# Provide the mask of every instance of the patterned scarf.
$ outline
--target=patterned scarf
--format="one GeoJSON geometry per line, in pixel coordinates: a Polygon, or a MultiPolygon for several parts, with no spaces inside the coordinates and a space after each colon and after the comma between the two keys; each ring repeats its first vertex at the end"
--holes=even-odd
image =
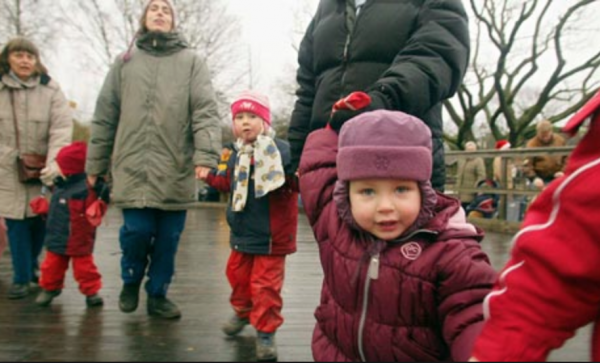
{"type": "Polygon", "coordinates": [[[249,178],[254,177],[255,198],[260,198],[282,186],[285,182],[283,166],[281,156],[277,147],[273,139],[267,136],[259,135],[256,141],[251,144],[244,144],[240,138],[235,142],[238,150],[236,163],[234,173],[234,188],[232,200],[232,210],[236,212],[243,210],[246,204],[248,193],[249,178]],[[249,175],[252,159],[254,159],[255,170],[253,176],[249,175]]]}

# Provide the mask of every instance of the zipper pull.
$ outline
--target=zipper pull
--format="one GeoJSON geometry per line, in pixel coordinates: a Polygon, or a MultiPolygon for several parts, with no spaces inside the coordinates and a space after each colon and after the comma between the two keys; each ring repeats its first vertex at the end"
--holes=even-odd
{"type": "Polygon", "coordinates": [[[370,263],[368,273],[369,278],[373,280],[377,280],[379,275],[379,254],[376,254],[378,255],[372,257],[370,263]]]}

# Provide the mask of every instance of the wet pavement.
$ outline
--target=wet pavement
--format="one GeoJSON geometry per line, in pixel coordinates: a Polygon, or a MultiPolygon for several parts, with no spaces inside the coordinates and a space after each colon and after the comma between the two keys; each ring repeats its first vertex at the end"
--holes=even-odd
{"type": "MultiPolygon", "coordinates": [[[[205,204],[190,211],[177,258],[177,272],[168,296],[180,306],[183,315],[180,320],[171,321],[148,317],[146,310],[146,297],[142,292],[139,309],[128,315],[120,312],[117,305],[121,284],[120,279],[118,233],[121,223],[121,214],[112,208],[98,231],[95,259],[103,278],[102,296],[106,299],[104,308],[86,309],[84,296],[80,294],[69,270],[65,288],[49,307],[44,308],[34,305],[34,294],[22,300],[8,300],[5,296],[11,281],[10,257],[7,250],[0,260],[0,361],[255,361],[255,331],[248,325],[237,338],[226,338],[220,330],[220,325],[233,314],[228,301],[230,289],[224,271],[229,252],[228,231],[223,208],[219,204],[205,204]]],[[[322,275],[315,242],[305,217],[300,215],[298,236],[298,252],[288,257],[283,292],[285,322],[276,335],[280,361],[312,361],[310,343],[314,321],[313,312],[318,302],[322,275]]],[[[552,361],[589,361],[590,328],[585,327],[562,348],[551,355],[552,361]]],[[[507,259],[512,235],[488,233],[481,244],[498,270],[507,259]]]]}

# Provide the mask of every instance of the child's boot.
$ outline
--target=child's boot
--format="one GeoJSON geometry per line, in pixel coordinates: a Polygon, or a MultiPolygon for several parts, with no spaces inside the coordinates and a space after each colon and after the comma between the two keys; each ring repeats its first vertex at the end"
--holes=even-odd
{"type": "Polygon", "coordinates": [[[256,351],[257,361],[277,361],[277,349],[275,339],[275,333],[266,333],[258,331],[257,330],[256,351]]]}
{"type": "Polygon", "coordinates": [[[98,294],[94,294],[92,295],[86,296],[86,303],[87,307],[95,307],[102,306],[104,303],[103,298],[98,294]]]}
{"type": "Polygon", "coordinates": [[[249,324],[248,318],[240,318],[236,313],[222,326],[222,330],[227,336],[232,336],[236,335],[242,331],[245,326],[249,324]]]}
{"type": "Polygon", "coordinates": [[[54,298],[59,295],[61,294],[61,290],[55,290],[51,291],[47,290],[42,290],[37,297],[35,301],[37,305],[42,306],[49,306],[54,298]]]}

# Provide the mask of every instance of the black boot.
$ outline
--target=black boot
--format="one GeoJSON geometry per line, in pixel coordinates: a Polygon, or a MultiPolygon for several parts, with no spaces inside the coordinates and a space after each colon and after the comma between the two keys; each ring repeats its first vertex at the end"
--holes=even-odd
{"type": "Polygon", "coordinates": [[[36,304],[40,306],[49,306],[55,297],[56,297],[61,294],[61,290],[55,290],[51,291],[42,289],[42,290],[35,300],[36,304]]]}
{"type": "Polygon", "coordinates": [[[137,309],[139,302],[139,295],[140,283],[132,283],[128,284],[124,284],[120,294],[119,301],[119,307],[122,312],[129,313],[134,311],[137,309]]]}
{"type": "Polygon", "coordinates": [[[8,299],[20,299],[24,298],[28,295],[30,291],[28,282],[25,284],[12,284],[12,285],[8,291],[7,295],[8,299]]]}
{"type": "Polygon", "coordinates": [[[147,310],[149,315],[163,318],[168,319],[173,319],[181,317],[181,313],[179,309],[175,304],[165,297],[148,297],[147,306],[147,310]]]}
{"type": "Polygon", "coordinates": [[[104,302],[103,298],[98,294],[93,294],[95,295],[86,296],[86,303],[87,307],[96,307],[103,306],[104,302]]]}

